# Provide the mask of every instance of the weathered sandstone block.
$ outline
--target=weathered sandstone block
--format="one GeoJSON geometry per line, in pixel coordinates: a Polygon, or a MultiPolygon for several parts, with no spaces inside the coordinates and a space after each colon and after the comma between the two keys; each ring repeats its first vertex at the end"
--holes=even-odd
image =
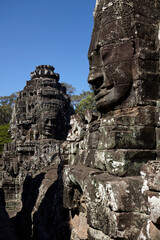
{"type": "Polygon", "coordinates": [[[146,197],[141,193],[142,181],[141,177],[132,177],[124,178],[116,177],[109,175],[104,172],[96,170],[89,168],[77,166],[65,166],[65,170],[63,176],[65,185],[64,188],[64,206],[77,214],[80,214],[77,212],[85,212],[86,210],[83,206],[83,202],[85,202],[87,209],[87,223],[91,228],[96,229],[103,232],[107,236],[115,238],[116,236],[125,239],[130,239],[138,234],[144,222],[148,215],[148,210],[146,204],[146,197]]]}

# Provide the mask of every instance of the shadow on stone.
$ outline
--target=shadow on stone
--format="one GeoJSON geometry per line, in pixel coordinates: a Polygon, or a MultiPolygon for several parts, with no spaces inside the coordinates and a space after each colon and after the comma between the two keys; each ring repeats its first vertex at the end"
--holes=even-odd
{"type": "Polygon", "coordinates": [[[40,205],[37,212],[35,212],[33,219],[33,235],[31,239],[34,240],[42,239],[45,240],[60,240],[64,239],[66,240],[70,240],[69,216],[69,211],[63,207],[63,183],[61,177],[60,177],[49,187],[45,195],[45,196],[40,205]]]}
{"type": "Polygon", "coordinates": [[[16,216],[11,219],[14,225],[20,239],[27,240],[40,240],[38,239],[47,240],[60,240],[64,239],[66,240],[70,240],[69,215],[69,210],[63,207],[63,182],[61,178],[61,170],[58,178],[56,176],[57,168],[53,167],[49,167],[44,170],[45,171],[33,178],[31,176],[27,176],[25,180],[23,185],[22,200],[22,211],[18,212],[16,216]]]}
{"type": "Polygon", "coordinates": [[[19,240],[16,234],[16,232],[12,223],[9,217],[7,212],[6,211],[5,207],[6,203],[5,205],[4,191],[0,188],[0,239],[3,240],[19,240]]]}
{"type": "Polygon", "coordinates": [[[36,202],[39,192],[39,188],[44,178],[45,173],[41,173],[34,178],[27,176],[25,180],[23,185],[22,202],[22,210],[19,212],[18,212],[16,216],[12,218],[12,220],[18,233],[20,239],[27,240],[28,240],[31,238],[32,230],[32,225],[31,214],[36,202]]]}

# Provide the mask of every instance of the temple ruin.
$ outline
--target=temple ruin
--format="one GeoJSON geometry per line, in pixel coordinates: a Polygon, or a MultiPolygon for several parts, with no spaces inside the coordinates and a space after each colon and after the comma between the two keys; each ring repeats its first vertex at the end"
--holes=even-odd
{"type": "Polygon", "coordinates": [[[159,118],[159,41],[158,37],[159,27],[158,23],[160,16],[159,12],[160,2],[156,1],[118,1],[99,0],[96,4],[94,15],[94,27],[88,54],[90,69],[88,81],[92,86],[95,94],[96,103],[100,116],[95,116],[88,113],[83,117],[73,116],[71,120],[72,128],[68,135],[68,140],[70,144],[68,166],[65,166],[63,179],[65,188],[65,205],[72,213],[72,233],[73,239],[116,239],[144,239],[160,239],[159,224],[159,204],[160,198],[159,187],[159,118]],[[81,238],[81,224],[85,226],[84,238],[81,238]],[[79,221],[79,226],[75,223],[79,221]]]}
{"type": "Polygon", "coordinates": [[[12,142],[5,146],[3,156],[3,168],[1,180],[1,187],[5,193],[6,209],[14,228],[20,239],[27,240],[57,240],[61,239],[70,240],[160,240],[160,136],[159,63],[160,29],[159,25],[160,17],[160,0],[149,1],[129,0],[97,0],[94,12],[94,25],[88,55],[90,70],[88,81],[94,91],[98,113],[88,111],[83,115],[73,114],[65,86],[59,83],[59,75],[54,72],[54,68],[49,65],[41,65],[36,68],[23,91],[19,92],[12,116],[10,127],[12,142]]]}

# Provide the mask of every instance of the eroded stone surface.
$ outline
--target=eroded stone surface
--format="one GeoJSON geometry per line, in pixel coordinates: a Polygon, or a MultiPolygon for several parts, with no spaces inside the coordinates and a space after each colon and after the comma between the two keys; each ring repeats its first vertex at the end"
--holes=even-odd
{"type": "Polygon", "coordinates": [[[90,64],[90,72],[88,80],[95,92],[95,96],[98,110],[102,112],[106,112],[120,106],[125,108],[129,106],[133,106],[147,102],[150,104],[157,100],[158,96],[158,89],[153,90],[149,86],[153,85],[158,87],[158,81],[155,77],[158,73],[158,60],[159,60],[156,43],[156,40],[158,36],[158,27],[157,23],[158,15],[157,8],[160,4],[156,1],[152,2],[152,9],[154,8],[152,13],[147,0],[142,7],[140,1],[115,1],[99,0],[94,13],[94,27],[88,55],[90,64]],[[140,8],[145,10],[141,12],[140,8]],[[154,16],[152,19],[152,15],[154,11],[154,16]],[[148,79],[147,83],[144,79],[148,79]]]}
{"type": "Polygon", "coordinates": [[[1,185],[5,193],[6,208],[17,231],[20,239],[28,240],[33,239],[61,239],[70,239],[70,231],[68,223],[69,219],[69,211],[63,208],[63,186],[60,173],[60,169],[62,168],[61,145],[68,133],[71,109],[70,106],[70,100],[66,92],[66,87],[59,83],[59,75],[54,72],[54,68],[49,65],[43,65],[36,67],[35,71],[31,74],[31,80],[27,84],[23,91],[19,92],[14,108],[10,125],[10,130],[12,138],[12,142],[6,145],[4,149],[3,160],[3,171],[1,185]]]}
{"type": "Polygon", "coordinates": [[[3,240],[18,240],[18,237],[14,227],[13,224],[9,218],[8,214],[5,208],[5,205],[4,192],[1,188],[0,191],[0,239],[3,240]]]}
{"type": "Polygon", "coordinates": [[[142,229],[139,238],[138,236],[138,240],[153,240],[160,239],[160,232],[159,228],[152,223],[151,220],[147,220],[142,229]]]}
{"type": "Polygon", "coordinates": [[[153,111],[154,115],[151,117],[148,107],[139,107],[138,109],[135,108],[130,112],[125,111],[124,113],[117,111],[111,116],[107,116],[87,123],[85,119],[82,116],[72,115],[71,126],[73,126],[69,132],[67,140],[71,143],[67,145],[69,155],[67,156],[70,164],[78,164],[100,169],[106,171],[111,174],[120,176],[129,175],[138,175],[140,172],[140,167],[149,160],[155,160],[157,155],[156,150],[156,139],[154,123],[156,122],[155,107],[149,107],[153,111]]]}
{"type": "Polygon", "coordinates": [[[18,97],[14,109],[10,126],[10,130],[13,141],[5,146],[4,157],[3,155],[5,174],[9,173],[11,176],[16,177],[24,168],[26,172],[32,169],[32,173],[54,162],[57,166],[60,162],[59,154],[60,148],[60,140],[64,140],[67,134],[69,128],[70,108],[70,100],[66,92],[66,88],[59,83],[59,75],[53,72],[54,68],[48,65],[41,65],[36,68],[35,72],[31,73],[31,80],[27,81],[27,85],[24,90],[18,93],[18,97]]]}
{"type": "Polygon", "coordinates": [[[102,232],[98,230],[92,229],[94,228],[89,228],[88,231],[88,239],[91,240],[113,240],[108,236],[107,236],[102,232]]]}
{"type": "Polygon", "coordinates": [[[156,161],[150,161],[146,164],[143,167],[141,173],[143,179],[143,183],[142,192],[147,196],[148,200],[148,205],[150,214],[150,218],[148,222],[147,221],[143,228],[140,235],[140,239],[159,239],[160,237],[160,190],[159,186],[160,180],[160,173],[159,169],[160,163],[159,159],[156,161]],[[145,230],[147,229],[148,231],[145,230]]]}
{"type": "Polygon", "coordinates": [[[90,66],[90,70],[88,81],[92,86],[95,94],[97,110],[101,113],[94,118],[88,113],[84,116],[72,116],[72,125],[67,140],[71,143],[64,146],[69,156],[65,156],[70,166],[64,166],[64,185],[65,207],[73,210],[77,209],[77,214],[83,211],[80,194],[85,200],[87,208],[88,239],[133,239],[137,240],[140,233],[140,239],[154,239],[159,233],[159,227],[154,228],[154,224],[159,224],[159,193],[151,192],[159,190],[159,169],[157,160],[159,156],[159,108],[159,51],[158,32],[159,30],[158,21],[160,17],[159,11],[160,3],[157,1],[147,1],[142,2],[135,0],[119,1],[97,0],[94,14],[94,26],[88,55],[90,66]],[[141,230],[143,223],[145,227],[141,230]],[[154,170],[157,164],[157,171],[154,170]]]}
{"type": "Polygon", "coordinates": [[[75,115],[71,117],[69,130],[69,120],[70,110],[69,99],[66,94],[64,86],[58,83],[59,75],[54,72],[54,68],[48,65],[39,65],[31,75],[31,80],[27,82],[27,86],[18,95],[18,99],[13,112],[11,124],[12,143],[6,145],[3,157],[4,165],[4,170],[2,178],[2,186],[6,194],[7,209],[17,229],[20,228],[19,234],[23,240],[37,239],[108,240],[118,239],[129,240],[160,239],[159,223],[159,165],[160,147],[159,114],[160,110],[159,95],[159,45],[158,36],[159,28],[158,23],[160,16],[160,4],[158,0],[149,1],[129,0],[125,1],[119,0],[97,0],[94,15],[94,26],[88,55],[90,64],[90,70],[88,82],[92,85],[95,95],[98,114],[89,112],[83,115],[75,115]],[[64,163],[63,173],[61,170],[64,163]]]}
{"type": "Polygon", "coordinates": [[[83,206],[83,202],[85,202],[87,209],[87,222],[91,228],[96,229],[99,231],[102,231],[106,238],[109,237],[115,239],[119,237],[125,239],[136,239],[143,224],[145,220],[148,216],[148,209],[147,209],[145,196],[141,193],[142,181],[140,177],[133,177],[123,178],[112,176],[106,173],[99,170],[95,170],[91,168],[75,166],[65,166],[65,170],[63,176],[65,185],[64,186],[64,201],[65,207],[71,209],[79,216],[79,212],[86,212],[86,210],[83,206]],[[78,190],[79,194],[76,194],[78,190]]]}

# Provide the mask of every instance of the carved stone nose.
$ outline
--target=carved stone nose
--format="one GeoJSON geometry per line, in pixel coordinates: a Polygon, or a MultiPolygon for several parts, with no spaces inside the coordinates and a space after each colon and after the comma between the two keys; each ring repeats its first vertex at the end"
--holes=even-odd
{"type": "Polygon", "coordinates": [[[103,82],[103,74],[100,72],[96,72],[96,70],[93,71],[90,71],[88,78],[88,83],[92,85],[95,85],[96,86],[100,84],[101,86],[103,82]]]}
{"type": "Polygon", "coordinates": [[[88,83],[91,84],[97,80],[98,78],[102,77],[102,73],[101,72],[97,72],[95,68],[94,70],[90,71],[88,78],[88,83]]]}
{"type": "Polygon", "coordinates": [[[49,120],[47,125],[50,126],[52,126],[51,120],[49,120]]]}

